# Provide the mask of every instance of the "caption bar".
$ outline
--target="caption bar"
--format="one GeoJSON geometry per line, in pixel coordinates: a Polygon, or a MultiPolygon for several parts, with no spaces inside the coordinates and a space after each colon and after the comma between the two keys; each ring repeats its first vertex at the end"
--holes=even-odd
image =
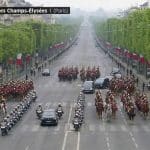
{"type": "Polygon", "coordinates": [[[0,7],[0,14],[70,14],[70,7],[0,7]]]}

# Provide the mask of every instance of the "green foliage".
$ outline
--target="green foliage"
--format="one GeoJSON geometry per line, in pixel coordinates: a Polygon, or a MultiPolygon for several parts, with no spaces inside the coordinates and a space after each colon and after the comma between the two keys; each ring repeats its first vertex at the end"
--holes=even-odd
{"type": "Polygon", "coordinates": [[[102,21],[97,21],[93,22],[94,24],[94,26],[97,36],[103,37],[105,40],[110,42],[115,46],[119,46],[123,48],[125,48],[132,52],[137,52],[135,53],[141,54],[148,60],[150,60],[150,41],[149,43],[150,37],[150,9],[146,9],[142,10],[137,10],[130,14],[126,17],[118,19],[116,18],[111,18],[105,21],[101,22],[102,21]]]}
{"type": "Polygon", "coordinates": [[[30,21],[22,22],[17,22],[10,26],[0,25],[0,62],[5,62],[11,57],[15,59],[18,53],[22,53],[25,57],[26,54],[31,54],[31,55],[38,51],[38,52],[43,51],[47,51],[50,46],[57,43],[64,42],[68,41],[71,36],[73,38],[76,34],[78,32],[81,21],[78,20],[68,24],[48,24],[38,21],[28,20],[30,21]]]}

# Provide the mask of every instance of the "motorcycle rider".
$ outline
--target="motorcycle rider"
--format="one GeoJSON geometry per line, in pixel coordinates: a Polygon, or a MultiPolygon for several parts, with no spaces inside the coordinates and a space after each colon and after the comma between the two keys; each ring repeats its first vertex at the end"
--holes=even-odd
{"type": "Polygon", "coordinates": [[[61,110],[63,115],[64,112],[61,104],[62,103],[59,103],[57,108],[56,111],[57,112],[59,111],[57,110],[61,110]]]}
{"type": "Polygon", "coordinates": [[[36,112],[39,111],[43,112],[43,108],[42,108],[41,104],[39,104],[36,110],[36,112]]]}

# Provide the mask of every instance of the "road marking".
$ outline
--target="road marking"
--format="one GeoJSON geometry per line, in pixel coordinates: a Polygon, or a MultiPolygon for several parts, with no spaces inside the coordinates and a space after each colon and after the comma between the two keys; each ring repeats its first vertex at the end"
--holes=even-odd
{"type": "Polygon", "coordinates": [[[70,108],[69,115],[67,123],[69,124],[69,123],[71,119],[72,107],[72,105],[70,108]]]}
{"type": "Polygon", "coordinates": [[[78,136],[77,143],[77,149],[75,150],[79,150],[80,146],[80,132],[78,132],[78,136]]]}
{"type": "Polygon", "coordinates": [[[68,132],[66,131],[63,143],[62,148],[62,150],[65,150],[66,143],[68,132]]]}

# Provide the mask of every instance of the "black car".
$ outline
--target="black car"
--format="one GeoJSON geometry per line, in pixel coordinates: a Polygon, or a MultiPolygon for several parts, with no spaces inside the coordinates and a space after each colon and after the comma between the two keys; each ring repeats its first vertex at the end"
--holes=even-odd
{"type": "Polygon", "coordinates": [[[41,118],[41,126],[46,125],[58,125],[58,117],[57,117],[55,109],[46,109],[48,110],[44,110],[41,118]]]}
{"type": "Polygon", "coordinates": [[[92,93],[92,95],[95,91],[94,86],[94,82],[92,81],[85,81],[82,88],[83,93],[92,93]]]}
{"type": "Polygon", "coordinates": [[[43,76],[50,76],[50,70],[48,69],[44,69],[42,73],[43,76]]]}
{"type": "Polygon", "coordinates": [[[108,88],[110,80],[114,77],[112,76],[104,76],[106,77],[101,77],[96,79],[94,83],[95,88],[99,89],[103,89],[108,88]]]}

